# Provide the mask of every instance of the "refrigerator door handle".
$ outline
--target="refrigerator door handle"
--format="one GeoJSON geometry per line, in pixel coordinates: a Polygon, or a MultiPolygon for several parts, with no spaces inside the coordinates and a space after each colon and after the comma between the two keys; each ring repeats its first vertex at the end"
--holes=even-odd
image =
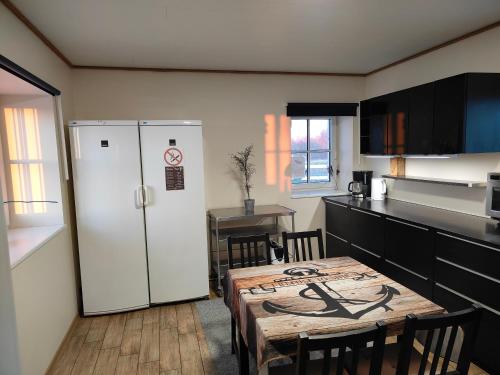
{"type": "Polygon", "coordinates": [[[149,187],[145,185],[141,185],[142,190],[143,194],[143,206],[146,206],[150,204],[151,202],[150,196],[149,187]]]}
{"type": "Polygon", "coordinates": [[[144,196],[142,188],[142,185],[140,185],[135,189],[134,194],[136,208],[140,208],[144,207],[144,196]]]}

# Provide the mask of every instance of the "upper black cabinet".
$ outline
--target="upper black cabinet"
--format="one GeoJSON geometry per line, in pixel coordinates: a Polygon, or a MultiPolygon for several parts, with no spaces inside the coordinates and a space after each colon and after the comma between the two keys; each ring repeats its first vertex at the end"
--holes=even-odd
{"type": "Polygon", "coordinates": [[[466,75],[459,75],[435,82],[435,104],[434,115],[433,140],[433,146],[432,153],[437,154],[455,154],[463,152],[463,139],[466,95],[466,75]]]}
{"type": "Polygon", "coordinates": [[[500,74],[492,73],[482,73],[480,74],[468,74],[467,91],[467,107],[466,120],[465,143],[465,152],[470,153],[500,152],[500,74]]]}
{"type": "Polygon", "coordinates": [[[446,154],[500,152],[500,73],[466,73],[371,99],[361,102],[361,153],[378,155],[423,154],[446,154]]]}
{"type": "Polygon", "coordinates": [[[406,90],[400,91],[361,102],[361,154],[384,155],[401,154],[406,152],[406,137],[408,117],[408,94],[406,90]]]}
{"type": "Polygon", "coordinates": [[[407,154],[432,154],[432,141],[434,118],[434,82],[409,89],[409,117],[408,122],[409,126],[407,136],[407,154]]]}

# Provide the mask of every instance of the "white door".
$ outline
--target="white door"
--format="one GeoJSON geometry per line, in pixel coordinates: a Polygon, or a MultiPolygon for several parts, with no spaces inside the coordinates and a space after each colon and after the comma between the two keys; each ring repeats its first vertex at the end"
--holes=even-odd
{"type": "Polygon", "coordinates": [[[208,271],[207,248],[202,139],[202,126],[175,126],[145,125],[140,127],[143,176],[143,181],[148,191],[145,209],[151,303],[159,303],[177,301],[208,296],[208,271]],[[175,180],[170,180],[170,189],[175,188],[179,190],[167,190],[167,164],[165,159],[169,160],[175,167],[183,167],[184,179],[182,187],[182,173],[177,168],[175,180]],[[171,147],[175,148],[166,154],[171,147]]]}
{"type": "Polygon", "coordinates": [[[147,306],[149,302],[144,221],[143,209],[136,191],[141,184],[141,171],[138,126],[111,126],[79,126],[71,128],[71,144],[80,262],[84,312],[86,315],[127,310],[147,306]]]}

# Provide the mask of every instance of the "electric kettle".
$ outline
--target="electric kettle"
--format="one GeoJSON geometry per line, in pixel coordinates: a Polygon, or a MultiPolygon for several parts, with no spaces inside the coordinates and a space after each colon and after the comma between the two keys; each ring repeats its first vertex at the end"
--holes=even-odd
{"type": "Polygon", "coordinates": [[[382,178],[372,178],[371,183],[371,199],[374,200],[384,200],[387,189],[385,180],[382,178]]]}

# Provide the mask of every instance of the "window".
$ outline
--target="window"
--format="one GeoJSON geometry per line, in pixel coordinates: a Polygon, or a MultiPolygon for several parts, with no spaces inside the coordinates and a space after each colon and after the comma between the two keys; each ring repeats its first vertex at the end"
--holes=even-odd
{"type": "Polygon", "coordinates": [[[0,176],[3,194],[3,200],[10,203],[3,205],[9,229],[63,224],[61,197],[60,171],[55,123],[54,101],[51,96],[11,95],[1,95],[0,100],[0,176]]]}
{"type": "Polygon", "coordinates": [[[291,120],[291,137],[292,169],[291,173],[292,177],[292,185],[294,189],[310,188],[333,187],[334,182],[333,173],[333,166],[336,158],[335,157],[333,143],[334,139],[334,119],[317,118],[305,119],[295,118],[291,120]]]}
{"type": "Polygon", "coordinates": [[[11,183],[12,196],[14,211],[17,215],[30,213],[35,214],[45,213],[47,210],[45,191],[44,174],[40,141],[40,132],[38,120],[37,108],[18,108],[4,107],[5,125],[5,131],[7,139],[7,152],[6,169],[10,179],[11,183]],[[35,202],[33,203],[22,203],[24,202],[35,202]]]}

